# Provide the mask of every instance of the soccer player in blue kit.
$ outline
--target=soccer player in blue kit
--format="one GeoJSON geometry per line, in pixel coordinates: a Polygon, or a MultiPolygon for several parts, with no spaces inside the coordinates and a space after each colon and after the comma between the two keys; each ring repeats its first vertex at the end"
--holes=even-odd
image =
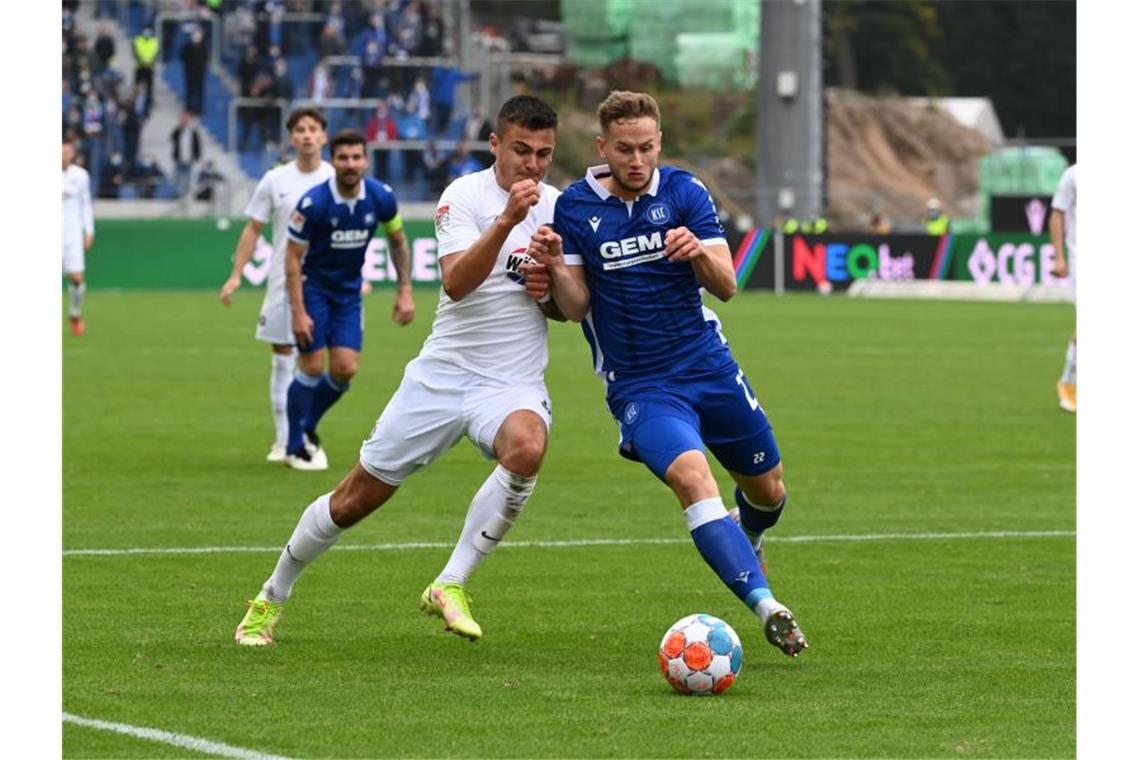
{"type": "Polygon", "coordinates": [[[563,315],[581,323],[593,355],[594,368],[606,385],[606,402],[620,429],[620,454],[642,463],[675,492],[697,550],[725,584],[760,618],[767,641],[793,658],[808,645],[791,611],[775,599],[767,583],[762,533],[778,521],[786,502],[780,455],[771,426],[743,372],[734,359],[714,313],[701,304],[702,287],[725,302],[735,294],[736,282],[732,259],[709,192],[693,174],[674,168],[656,166],[661,144],[660,111],[648,94],[614,91],[598,108],[601,132],[596,145],[606,164],[590,167],[557,201],[552,227],[542,227],[534,234],[528,253],[546,270],[528,272],[528,291],[533,296],[551,295],[563,315]],[[738,515],[726,511],[705,453],[706,446],[735,479],[738,515]]]}
{"type": "Polygon", "coordinates": [[[405,325],[415,316],[411,290],[409,249],[392,188],[366,175],[368,164],[365,137],[351,130],[342,130],[330,141],[330,154],[335,176],[302,194],[289,222],[286,252],[286,282],[292,313],[292,328],[299,351],[297,370],[287,395],[288,436],[285,464],[300,470],[323,470],[329,467],[315,430],[322,416],[344,393],[356,371],[363,340],[361,274],[366,249],[378,226],[384,224],[391,258],[397,273],[397,296],[393,319],[405,325]],[[328,370],[324,372],[326,347],[328,351],[328,370]],[[306,436],[313,448],[306,447],[306,436]]]}

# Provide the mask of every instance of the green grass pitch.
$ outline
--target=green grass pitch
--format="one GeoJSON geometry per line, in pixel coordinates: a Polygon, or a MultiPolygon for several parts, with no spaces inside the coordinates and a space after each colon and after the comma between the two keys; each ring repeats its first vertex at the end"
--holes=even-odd
{"type": "MultiPolygon", "coordinates": [[[[63,710],[73,715],[183,734],[267,754],[294,757],[1070,757],[1075,755],[1075,423],[1057,408],[1053,387],[1073,325],[1072,306],[865,300],[745,293],[717,308],[735,353],[775,426],[785,465],[790,504],[769,545],[770,579],[776,595],[794,609],[812,647],[794,662],[765,643],[756,620],[719,582],[690,545],[675,499],[648,471],[617,456],[617,435],[576,325],[552,325],[548,374],[556,423],[538,487],[508,542],[481,567],[471,586],[485,638],[470,645],[417,611],[418,595],[445,562],[449,549],[390,545],[451,543],[489,466],[466,441],[410,481],[391,503],[349,533],[300,579],[271,649],[249,651],[233,645],[232,631],[307,503],[336,485],[429,330],[437,294],[419,290],[417,322],[402,330],[388,320],[391,292],[370,295],[365,351],[354,386],[321,424],[332,467],[328,473],[298,473],[262,461],[273,436],[267,398],[269,351],[251,338],[261,296],[244,292],[227,311],[211,293],[89,293],[86,338],[63,337],[64,550],[247,547],[247,552],[66,554],[63,559],[63,710]],[[671,622],[694,611],[718,614],[738,630],[745,650],[742,678],[725,695],[706,699],[676,696],[656,669],[656,644],[671,622]],[[630,539],[628,544],[544,546],[544,542],[630,539]]],[[[62,748],[65,757],[195,757],[200,752],[67,723],[62,748]]],[[[732,496],[727,475],[716,469],[725,497],[732,496]]]]}

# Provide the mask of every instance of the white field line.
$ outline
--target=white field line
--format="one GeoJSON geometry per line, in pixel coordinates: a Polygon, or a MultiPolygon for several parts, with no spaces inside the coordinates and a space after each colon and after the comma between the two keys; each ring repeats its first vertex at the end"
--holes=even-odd
{"type": "MultiPolygon", "coordinates": [[[[850,534],[831,534],[788,536],[772,536],[765,539],[775,543],[853,542],[947,540],[1045,538],[1075,538],[1075,531],[991,531],[986,532],[850,534]]],[[[63,550],[63,556],[190,555],[204,554],[279,553],[282,547],[224,546],[207,546],[203,547],[181,547],[81,549],[63,550]]],[[[646,538],[642,539],[593,539],[517,542],[503,542],[502,548],[566,548],[581,547],[686,544],[691,540],[687,538],[646,538]]],[[[401,551],[421,549],[450,549],[455,544],[444,542],[405,542],[360,545],[342,544],[332,547],[338,551],[401,551]]]]}
{"type": "Polygon", "coordinates": [[[119,733],[145,740],[157,742],[216,756],[246,760],[285,760],[280,756],[267,754],[253,750],[238,747],[193,736],[174,733],[162,730],[106,721],[78,716],[63,712],[63,722],[94,729],[119,733]]]}

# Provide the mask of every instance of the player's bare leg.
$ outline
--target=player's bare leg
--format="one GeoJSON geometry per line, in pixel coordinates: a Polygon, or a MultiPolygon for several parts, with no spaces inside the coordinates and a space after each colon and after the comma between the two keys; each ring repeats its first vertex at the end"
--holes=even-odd
{"type": "Polygon", "coordinates": [[[470,609],[470,595],[465,585],[479,565],[499,544],[518,518],[534,488],[546,448],[548,435],[545,421],[535,412],[523,409],[515,411],[508,415],[495,434],[493,449],[499,463],[478,491],[470,504],[461,535],[444,569],[421,595],[420,606],[425,612],[442,617],[445,621],[447,629],[472,640],[482,637],[482,627],[476,622],[470,609]]]}
{"type": "Polygon", "coordinates": [[[342,532],[376,510],[392,497],[398,488],[374,478],[358,462],[332,493],[321,495],[306,508],[278,560],[273,572],[255,598],[247,603],[248,610],[235,632],[235,640],[242,646],[263,646],[273,643],[274,631],[297,578],[305,568],[335,544],[342,532]]]}

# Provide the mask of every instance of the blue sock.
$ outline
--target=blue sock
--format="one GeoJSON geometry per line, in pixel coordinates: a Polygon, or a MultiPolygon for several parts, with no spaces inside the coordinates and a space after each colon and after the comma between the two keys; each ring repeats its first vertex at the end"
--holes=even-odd
{"type": "Polygon", "coordinates": [[[727,587],[751,609],[763,598],[772,596],[766,579],[760,567],[753,548],[744,534],[728,515],[719,496],[695,503],[685,510],[685,519],[695,545],[702,557],[727,587]]]}
{"type": "Polygon", "coordinates": [[[287,414],[289,431],[286,449],[288,453],[296,453],[303,449],[303,423],[309,415],[313,402],[314,393],[321,379],[319,376],[309,376],[297,369],[287,392],[287,414]]]}
{"type": "Polygon", "coordinates": [[[338,385],[327,372],[322,375],[314,391],[309,415],[303,420],[305,431],[315,431],[318,423],[325,413],[341,396],[349,387],[349,383],[338,385]]]}
{"type": "Polygon", "coordinates": [[[767,509],[759,507],[751,503],[738,486],[735,491],[735,500],[739,510],[741,527],[750,535],[757,536],[777,523],[781,515],[787,499],[786,494],[775,507],[767,509]]]}

